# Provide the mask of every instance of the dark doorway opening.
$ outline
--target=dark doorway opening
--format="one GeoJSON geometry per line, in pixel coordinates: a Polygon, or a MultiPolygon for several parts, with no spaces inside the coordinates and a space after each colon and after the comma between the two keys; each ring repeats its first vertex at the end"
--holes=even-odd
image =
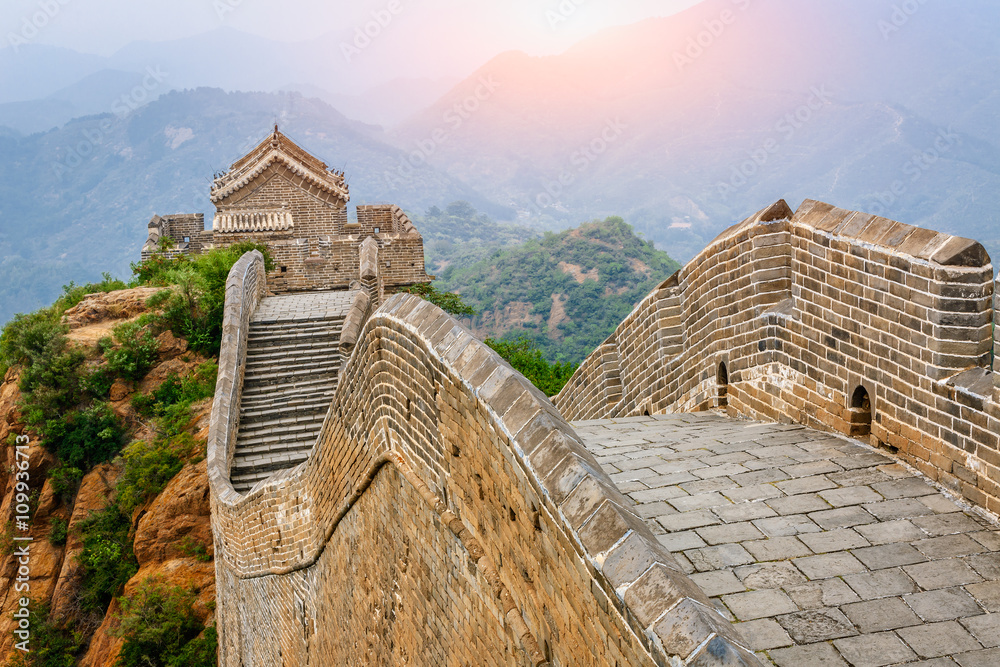
{"type": "Polygon", "coordinates": [[[718,394],[718,403],[719,407],[728,407],[728,394],[729,376],[727,367],[724,361],[719,366],[717,374],[718,394]]]}
{"type": "Polygon", "coordinates": [[[873,412],[871,403],[871,399],[867,390],[864,386],[858,386],[854,391],[851,398],[850,411],[850,430],[849,435],[852,437],[862,437],[870,435],[872,422],[873,412]]]}

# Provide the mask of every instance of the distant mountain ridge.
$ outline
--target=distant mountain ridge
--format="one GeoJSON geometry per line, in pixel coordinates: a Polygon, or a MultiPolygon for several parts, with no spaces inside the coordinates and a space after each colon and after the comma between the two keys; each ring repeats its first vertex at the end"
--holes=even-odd
{"type": "Polygon", "coordinates": [[[494,216],[509,217],[509,213],[446,174],[429,167],[416,168],[400,189],[387,191],[383,175],[403,158],[403,152],[381,141],[378,128],[349,120],[321,101],[291,94],[226,93],[215,88],[169,93],[125,116],[106,114],[77,119],[58,130],[25,137],[0,134],[0,254],[0,322],[53,300],[63,283],[93,281],[105,270],[126,278],[146,236],[146,224],[153,214],[204,213],[209,221],[214,209],[208,197],[212,177],[259,142],[277,120],[282,130],[337,170],[346,170],[353,203],[396,203],[416,213],[446,201],[465,200],[494,216]]]}
{"type": "Polygon", "coordinates": [[[517,53],[501,54],[435,104],[393,131],[399,146],[413,150],[440,125],[443,113],[468,99],[478,79],[491,76],[501,85],[428,160],[474,188],[518,210],[520,222],[537,226],[566,226],[585,218],[621,214],[662,247],[670,247],[682,260],[690,257],[726,226],[780,197],[793,202],[812,197],[996,244],[1000,236],[995,213],[1000,203],[1000,147],[995,138],[1000,122],[1000,92],[995,84],[1000,67],[1000,5],[982,0],[919,4],[917,11],[903,12],[894,0],[845,0],[835,3],[805,3],[794,0],[707,0],[680,14],[601,32],[558,56],[533,58],[517,53]]]}

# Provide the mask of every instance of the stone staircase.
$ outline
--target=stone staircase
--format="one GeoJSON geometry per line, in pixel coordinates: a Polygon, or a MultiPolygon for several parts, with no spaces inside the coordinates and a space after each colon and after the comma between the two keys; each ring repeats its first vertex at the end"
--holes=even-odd
{"type": "MultiPolygon", "coordinates": [[[[305,295],[271,297],[264,300],[250,325],[236,445],[229,479],[237,492],[246,493],[256,484],[279,471],[294,467],[306,460],[319,434],[337,384],[342,359],[337,349],[349,299],[343,293],[335,293],[334,307],[319,307],[305,295]]],[[[322,306],[330,306],[331,293],[325,293],[322,306]]]]}

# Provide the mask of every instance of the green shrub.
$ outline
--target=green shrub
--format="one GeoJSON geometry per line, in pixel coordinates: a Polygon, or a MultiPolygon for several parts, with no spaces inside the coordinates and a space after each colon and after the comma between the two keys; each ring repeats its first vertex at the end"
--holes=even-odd
{"type": "Polygon", "coordinates": [[[120,451],[124,443],[126,430],[112,410],[106,403],[96,402],[91,407],[71,412],[62,419],[52,420],[46,423],[44,443],[47,449],[58,456],[65,465],[87,471],[92,465],[110,460],[120,451]]]}
{"type": "MultiPolygon", "coordinates": [[[[162,407],[184,403],[188,404],[214,396],[218,370],[217,363],[210,361],[199,366],[192,374],[184,376],[170,374],[164,382],[153,392],[152,397],[155,403],[162,407]]],[[[158,412],[162,414],[162,409],[158,412]]]]}
{"type": "Polygon", "coordinates": [[[86,611],[103,613],[115,596],[119,595],[127,582],[139,570],[133,551],[130,536],[130,517],[122,512],[116,504],[112,503],[89,517],[79,525],[83,549],[77,558],[82,567],[83,577],[80,592],[81,607],[86,611]]]}
{"type": "Polygon", "coordinates": [[[50,520],[50,530],[48,538],[49,542],[54,546],[65,546],[68,534],[68,524],[67,520],[61,517],[52,517],[50,520]]]}
{"type": "Polygon", "coordinates": [[[133,273],[133,283],[137,285],[166,287],[172,284],[169,278],[171,273],[191,263],[188,257],[183,255],[173,258],[168,258],[160,253],[154,253],[149,259],[130,265],[133,273]]]}
{"type": "Polygon", "coordinates": [[[459,294],[439,291],[431,284],[416,284],[402,289],[401,292],[417,295],[439,307],[446,312],[456,316],[467,316],[472,317],[476,315],[476,311],[472,307],[465,304],[459,294]]]}
{"type": "Polygon", "coordinates": [[[117,664],[121,667],[207,667],[216,665],[217,637],[214,627],[204,628],[194,613],[193,604],[196,598],[193,591],[165,583],[156,577],[151,577],[140,583],[134,594],[121,598],[121,608],[116,627],[109,633],[124,640],[117,664]]]}
{"type": "Polygon", "coordinates": [[[560,391],[576,370],[579,365],[566,363],[549,363],[544,357],[541,350],[529,339],[522,337],[506,340],[486,339],[485,343],[497,352],[517,370],[548,396],[553,396],[560,391]]]}
{"type": "Polygon", "coordinates": [[[128,380],[136,381],[141,380],[152,367],[156,360],[159,349],[159,343],[149,330],[138,321],[134,321],[121,324],[114,328],[114,338],[120,346],[109,349],[103,340],[101,345],[108,365],[108,370],[116,376],[128,380]]]}
{"type": "Polygon", "coordinates": [[[83,471],[79,468],[60,463],[49,470],[47,475],[52,485],[53,490],[66,505],[71,504],[78,489],[83,476],[83,471]]]}
{"type": "MultiPolygon", "coordinates": [[[[16,655],[7,664],[11,667],[74,667],[87,642],[82,633],[75,631],[73,622],[58,623],[49,621],[49,606],[33,600],[28,608],[29,612],[28,620],[30,628],[29,652],[14,651],[16,655]]],[[[19,637],[14,642],[22,641],[19,637]]]]}
{"type": "Polygon", "coordinates": [[[208,550],[206,545],[198,543],[191,536],[185,536],[178,545],[179,550],[186,555],[196,558],[199,562],[210,562],[212,557],[208,550]]]}
{"type": "Polygon", "coordinates": [[[96,368],[83,378],[82,385],[85,392],[93,398],[105,401],[109,399],[110,395],[110,391],[116,379],[114,372],[108,366],[101,366],[96,368]]]}
{"type": "Polygon", "coordinates": [[[116,503],[123,514],[129,516],[148,499],[162,491],[170,480],[177,474],[183,466],[182,458],[171,447],[171,441],[156,441],[151,445],[138,440],[126,447],[122,453],[125,463],[125,469],[116,487],[116,503]]]}

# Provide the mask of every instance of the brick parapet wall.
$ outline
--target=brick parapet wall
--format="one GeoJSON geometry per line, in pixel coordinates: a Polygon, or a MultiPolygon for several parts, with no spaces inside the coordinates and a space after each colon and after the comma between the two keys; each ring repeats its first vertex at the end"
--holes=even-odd
{"type": "Polygon", "coordinates": [[[548,399],[452,318],[418,297],[396,294],[368,320],[344,369],[322,432],[308,461],[241,496],[231,489],[223,462],[230,430],[217,425],[224,415],[214,412],[209,461],[216,549],[220,660],[222,665],[319,664],[625,664],[758,665],[756,658],[736,644],[734,631],[653,537],[548,399]]]}
{"type": "Polygon", "coordinates": [[[993,363],[994,401],[1000,404],[1000,276],[997,276],[994,283],[994,300],[993,304],[994,312],[994,354],[993,363]]]}
{"type": "Polygon", "coordinates": [[[555,401],[567,418],[579,419],[710,408],[725,404],[732,415],[793,421],[858,436],[864,432],[869,413],[872,442],[893,448],[928,475],[989,510],[1000,513],[1000,464],[996,374],[989,371],[991,348],[995,347],[995,282],[987,254],[975,242],[809,201],[794,214],[781,202],[723,233],[669,282],[677,285],[675,295],[662,287],[641,302],[598,352],[588,358],[555,401]],[[612,408],[600,399],[608,344],[619,350],[622,400],[612,408]],[[680,333],[651,314],[676,308],[674,298],[680,298],[680,333]],[[856,389],[864,387],[872,404],[871,413],[852,405],[856,389]],[[719,380],[722,363],[729,381],[724,387],[719,380]]]}
{"type": "MultiPolygon", "coordinates": [[[[222,344],[219,358],[215,400],[213,404],[210,424],[209,441],[219,445],[208,449],[207,459],[208,473],[214,488],[229,484],[229,470],[233,459],[246,358],[246,350],[250,321],[267,289],[263,255],[256,250],[241,257],[231,269],[227,279],[222,332],[222,344]]],[[[230,484],[228,489],[235,494],[230,484]]]]}

